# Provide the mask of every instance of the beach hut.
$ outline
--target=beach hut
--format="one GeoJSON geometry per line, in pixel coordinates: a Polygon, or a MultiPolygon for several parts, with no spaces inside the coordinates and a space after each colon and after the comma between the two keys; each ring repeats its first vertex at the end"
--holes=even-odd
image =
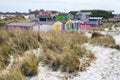
{"type": "Polygon", "coordinates": [[[78,31],[80,31],[81,23],[81,21],[80,20],[76,20],[72,22],[74,23],[73,26],[73,30],[78,31]]]}
{"type": "Polygon", "coordinates": [[[72,20],[68,20],[66,23],[66,26],[65,30],[73,30],[74,28],[73,24],[74,24],[72,20]]]}
{"type": "Polygon", "coordinates": [[[54,25],[54,30],[57,31],[62,30],[62,27],[63,23],[59,21],[57,21],[54,25]]]}
{"type": "Polygon", "coordinates": [[[35,22],[27,23],[16,22],[12,22],[7,24],[6,25],[7,30],[32,30],[36,27],[37,28],[39,28],[39,24],[35,22]]]}
{"type": "Polygon", "coordinates": [[[52,22],[37,22],[40,24],[39,29],[39,31],[44,31],[42,32],[47,31],[54,30],[54,23],[52,22]]]}
{"type": "Polygon", "coordinates": [[[65,27],[66,30],[79,31],[80,30],[81,22],[80,20],[70,20],[66,22],[66,29],[65,27]]]}
{"type": "Polygon", "coordinates": [[[85,30],[93,28],[96,26],[96,23],[93,24],[91,21],[86,22],[88,21],[83,21],[81,24],[81,30],[85,30]]]}
{"type": "Polygon", "coordinates": [[[88,22],[84,21],[81,23],[81,30],[85,30],[89,27],[91,27],[86,23],[88,22]]]}

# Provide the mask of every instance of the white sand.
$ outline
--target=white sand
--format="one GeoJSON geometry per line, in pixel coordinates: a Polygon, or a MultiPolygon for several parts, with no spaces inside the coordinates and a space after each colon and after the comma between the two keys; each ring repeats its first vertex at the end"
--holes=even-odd
{"type": "Polygon", "coordinates": [[[97,58],[97,60],[91,65],[87,71],[80,73],[80,76],[73,80],[120,80],[120,63],[119,65],[120,61],[120,52],[114,49],[107,48],[96,46],[95,47],[87,45],[88,50],[91,50],[94,54],[95,52],[95,54],[97,58]]]}

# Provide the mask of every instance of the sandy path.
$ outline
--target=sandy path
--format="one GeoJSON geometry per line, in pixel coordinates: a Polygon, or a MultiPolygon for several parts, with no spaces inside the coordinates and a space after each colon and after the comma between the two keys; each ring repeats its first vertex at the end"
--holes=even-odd
{"type": "Polygon", "coordinates": [[[94,54],[95,52],[95,54],[97,58],[97,60],[91,65],[87,71],[80,73],[80,76],[78,77],[76,77],[72,80],[120,80],[120,52],[114,49],[106,48],[97,46],[93,47],[94,46],[89,46],[87,45],[88,50],[91,50],[94,54]]]}

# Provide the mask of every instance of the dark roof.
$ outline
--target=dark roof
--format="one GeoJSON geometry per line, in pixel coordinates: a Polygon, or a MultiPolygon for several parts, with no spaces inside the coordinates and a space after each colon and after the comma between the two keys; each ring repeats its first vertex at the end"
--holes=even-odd
{"type": "Polygon", "coordinates": [[[96,25],[97,21],[87,21],[87,24],[90,24],[93,25],[91,24],[96,25]]]}
{"type": "Polygon", "coordinates": [[[8,23],[7,26],[19,26],[30,27],[34,25],[36,23],[26,23],[14,22],[10,22],[12,23],[8,23]]]}
{"type": "Polygon", "coordinates": [[[79,12],[77,11],[70,11],[69,13],[73,14],[71,15],[75,15],[79,12]]]}
{"type": "Polygon", "coordinates": [[[39,18],[52,18],[52,16],[39,16],[39,18]]]}
{"type": "Polygon", "coordinates": [[[32,11],[34,12],[29,12],[29,14],[35,14],[36,15],[40,13],[36,11],[32,11]]]}

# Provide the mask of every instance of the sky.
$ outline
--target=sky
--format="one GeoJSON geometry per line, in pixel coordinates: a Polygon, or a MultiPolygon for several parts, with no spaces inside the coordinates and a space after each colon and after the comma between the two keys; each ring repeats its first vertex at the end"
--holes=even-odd
{"type": "Polygon", "coordinates": [[[116,11],[113,13],[120,13],[120,0],[0,0],[0,12],[17,12],[15,11],[20,12],[28,12],[29,9],[34,10],[38,9],[41,10],[39,9],[50,10],[55,10],[65,12],[73,11],[76,10],[74,11],[85,9],[97,9],[108,10],[112,10],[116,11]]]}

